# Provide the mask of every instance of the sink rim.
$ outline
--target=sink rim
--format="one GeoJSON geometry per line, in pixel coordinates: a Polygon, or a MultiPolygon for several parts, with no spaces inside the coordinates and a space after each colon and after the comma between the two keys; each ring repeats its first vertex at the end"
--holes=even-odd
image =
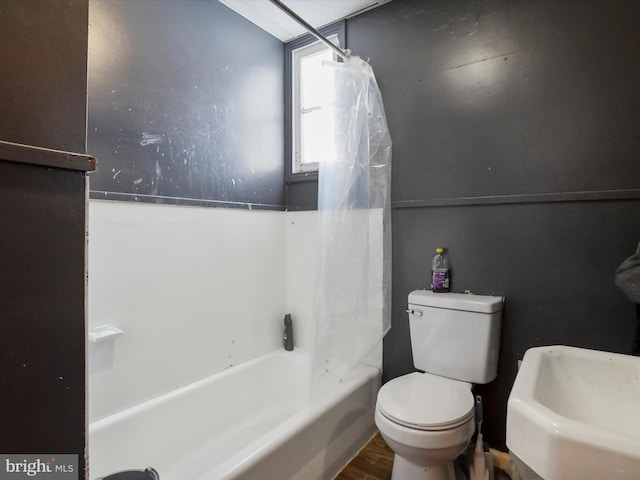
{"type": "Polygon", "coordinates": [[[537,398],[538,380],[542,362],[551,355],[600,360],[612,359],[617,362],[636,364],[640,369],[640,358],[621,354],[561,345],[532,347],[526,351],[509,397],[507,409],[507,435],[506,442],[509,450],[518,456],[530,467],[545,478],[552,471],[559,459],[554,457],[553,447],[559,445],[564,440],[569,440],[562,445],[569,448],[576,446],[585,447],[589,450],[597,451],[634,462],[640,462],[640,435],[611,430],[561,415],[543,404],[537,398]]]}

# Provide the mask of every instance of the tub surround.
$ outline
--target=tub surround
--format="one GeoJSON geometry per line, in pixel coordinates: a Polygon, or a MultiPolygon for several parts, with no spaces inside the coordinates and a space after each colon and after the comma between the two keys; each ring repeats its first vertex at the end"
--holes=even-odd
{"type": "Polygon", "coordinates": [[[286,308],[285,212],[214,209],[91,200],[89,222],[89,329],[108,323],[124,331],[124,335],[99,343],[89,343],[89,420],[101,418],[280,348],[282,340],[280,328],[286,308]]]}
{"type": "MultiPolygon", "coordinates": [[[[293,348],[311,349],[313,345],[313,318],[314,284],[317,274],[316,248],[318,231],[317,212],[252,211],[237,209],[205,209],[194,207],[91,200],[89,212],[89,330],[102,325],[112,325],[124,331],[123,335],[98,343],[89,342],[89,413],[91,421],[107,416],[281,348],[282,344],[282,322],[285,313],[292,313],[295,336],[293,348]]],[[[381,344],[365,361],[378,368],[382,364],[381,344]]]]}

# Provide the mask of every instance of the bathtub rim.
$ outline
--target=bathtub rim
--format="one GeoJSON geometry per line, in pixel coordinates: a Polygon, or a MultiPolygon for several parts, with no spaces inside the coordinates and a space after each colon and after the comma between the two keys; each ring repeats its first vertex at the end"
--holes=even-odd
{"type": "MultiPolygon", "coordinates": [[[[303,431],[321,418],[327,411],[336,406],[347,396],[370,382],[370,388],[374,390],[371,408],[375,408],[375,395],[381,384],[381,368],[367,365],[359,365],[351,376],[342,381],[330,377],[333,387],[321,395],[315,396],[313,402],[308,403],[302,410],[296,411],[279,425],[269,431],[268,435],[262,435],[251,441],[237,451],[232,452],[228,458],[199,473],[195,478],[202,480],[206,478],[234,478],[249,470],[263,459],[274,453],[280,448],[294,435],[303,431]]],[[[243,372],[272,359],[278,363],[287,358],[302,363],[304,368],[310,368],[311,353],[304,349],[297,349],[292,352],[286,352],[281,348],[225,370],[140,403],[105,417],[90,422],[87,432],[88,441],[86,454],[90,461],[91,436],[95,434],[102,435],[111,427],[120,428],[128,419],[147,414],[152,410],[174,400],[180,401],[181,397],[243,372]]],[[[165,467],[171,479],[180,469],[180,460],[165,467]]]]}

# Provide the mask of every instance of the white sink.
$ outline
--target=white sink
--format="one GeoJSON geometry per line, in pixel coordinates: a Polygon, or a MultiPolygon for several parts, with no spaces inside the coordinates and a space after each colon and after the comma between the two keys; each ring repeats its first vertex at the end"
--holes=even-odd
{"type": "Polygon", "coordinates": [[[525,354],[508,401],[506,443],[517,465],[519,460],[526,464],[524,478],[542,478],[546,480],[597,480],[640,479],[640,357],[562,346],[530,348],[525,354]]]}

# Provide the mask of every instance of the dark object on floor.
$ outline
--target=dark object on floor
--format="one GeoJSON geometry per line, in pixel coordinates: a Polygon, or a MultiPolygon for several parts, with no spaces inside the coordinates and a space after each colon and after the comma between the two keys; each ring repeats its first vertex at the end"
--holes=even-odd
{"type": "Polygon", "coordinates": [[[124,471],[108,475],[96,480],[161,480],[159,475],[152,467],[148,467],[144,470],[134,470],[124,471]]]}

